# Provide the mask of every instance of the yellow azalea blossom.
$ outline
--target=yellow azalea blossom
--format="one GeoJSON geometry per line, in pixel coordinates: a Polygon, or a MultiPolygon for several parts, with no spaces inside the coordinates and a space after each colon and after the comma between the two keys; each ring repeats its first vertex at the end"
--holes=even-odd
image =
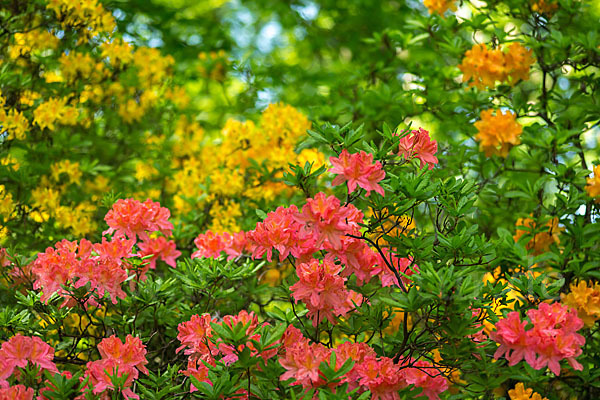
{"type": "Polygon", "coordinates": [[[56,121],[60,121],[63,115],[65,107],[66,99],[61,99],[51,98],[46,101],[42,103],[38,106],[34,112],[34,121],[42,130],[47,128],[52,131],[56,128],[54,125],[56,121]]]}
{"type": "Polygon", "coordinates": [[[31,193],[31,196],[33,200],[32,206],[39,209],[40,212],[44,213],[51,213],[57,210],[60,205],[60,192],[54,189],[53,189],[44,186],[35,188],[31,193]]]}
{"type": "Polygon", "coordinates": [[[11,193],[7,191],[6,187],[4,185],[0,185],[0,216],[4,217],[5,220],[8,220],[12,215],[15,209],[15,204],[11,193]]]}
{"type": "Polygon", "coordinates": [[[525,389],[524,384],[522,383],[517,383],[514,389],[509,390],[508,393],[511,400],[548,400],[546,397],[542,398],[540,394],[533,392],[533,389],[529,388],[525,389]]]}
{"type": "Polygon", "coordinates": [[[137,161],[135,168],[136,169],[135,176],[138,181],[148,180],[158,175],[158,170],[152,165],[146,162],[142,161],[137,161]]]}
{"type": "Polygon", "coordinates": [[[59,59],[60,68],[63,78],[71,83],[78,79],[98,81],[102,78],[105,72],[101,63],[97,63],[95,59],[89,54],[72,51],[71,53],[61,55],[59,59]]]}
{"type": "Polygon", "coordinates": [[[182,109],[188,106],[191,100],[184,87],[178,86],[167,89],[164,95],[164,98],[171,101],[178,109],[182,109]]]}
{"type": "Polygon", "coordinates": [[[138,71],[138,76],[141,83],[146,89],[154,85],[162,83],[167,76],[169,68],[174,64],[174,60],[172,56],[161,56],[159,49],[142,47],[136,50],[133,55],[133,63],[136,67],[138,71]]]}
{"type": "Polygon", "coordinates": [[[42,96],[38,93],[30,90],[26,90],[22,92],[19,100],[22,105],[31,106],[33,106],[35,101],[41,97],[42,96]]]}
{"type": "Polygon", "coordinates": [[[600,283],[580,281],[578,285],[572,284],[570,286],[570,293],[566,294],[561,294],[561,302],[577,310],[578,317],[582,319],[586,327],[591,328],[600,317],[600,283]]]}
{"type": "Polygon", "coordinates": [[[209,212],[212,219],[209,229],[210,230],[215,233],[231,232],[237,232],[241,230],[237,223],[237,221],[242,215],[240,204],[231,200],[227,199],[222,202],[214,202],[211,207],[209,212]]]}
{"type": "Polygon", "coordinates": [[[443,16],[445,12],[449,9],[456,12],[456,6],[454,0],[424,0],[424,5],[427,7],[430,14],[437,13],[442,16],[443,16]]]}
{"type": "Polygon", "coordinates": [[[21,140],[25,139],[26,133],[29,128],[29,122],[25,116],[19,111],[15,109],[10,109],[7,113],[4,109],[0,109],[0,124],[7,132],[7,140],[12,140],[14,139],[21,140]]]}
{"type": "Polygon", "coordinates": [[[20,166],[20,164],[16,158],[9,154],[1,159],[0,160],[0,165],[8,167],[14,171],[15,171],[19,170],[20,166]]]}
{"type": "Polygon", "coordinates": [[[62,160],[51,165],[50,169],[52,178],[56,182],[60,182],[61,178],[61,174],[65,174],[67,177],[70,184],[80,185],[82,173],[80,169],[80,162],[72,162],[69,160],[62,160]]]}
{"type": "Polygon", "coordinates": [[[600,197],[600,165],[593,166],[594,177],[588,177],[586,180],[587,183],[585,187],[585,190],[590,197],[600,197]]]}
{"type": "MultiPolygon", "coordinates": [[[[29,31],[21,33],[18,32],[13,34],[13,42],[9,49],[8,54],[11,59],[15,59],[21,56],[25,56],[31,53],[48,49],[56,49],[60,41],[54,34],[44,29],[30,29],[29,31]]],[[[39,25],[39,20],[33,23],[39,25]]]]}
{"type": "Polygon", "coordinates": [[[516,115],[509,111],[503,112],[499,110],[490,110],[483,110],[480,115],[481,119],[473,124],[479,130],[475,138],[480,144],[480,150],[484,152],[489,157],[494,153],[506,158],[511,147],[520,144],[520,136],[522,132],[522,127],[516,120],[516,115]]]}
{"type": "Polygon", "coordinates": [[[116,39],[110,42],[108,41],[102,43],[100,46],[101,52],[101,56],[104,58],[108,58],[112,65],[127,64],[133,61],[133,46],[126,42],[121,39],[116,39]]]}

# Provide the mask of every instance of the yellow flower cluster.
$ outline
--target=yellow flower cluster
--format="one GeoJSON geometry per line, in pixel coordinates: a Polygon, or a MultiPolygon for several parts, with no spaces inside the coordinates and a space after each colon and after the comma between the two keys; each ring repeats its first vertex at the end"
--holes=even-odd
{"type": "Polygon", "coordinates": [[[586,327],[591,328],[600,317],[600,284],[591,282],[580,281],[578,285],[572,284],[570,286],[570,293],[566,294],[561,294],[561,299],[562,303],[576,309],[578,317],[582,319],[586,327]]]}
{"type": "Polygon", "coordinates": [[[99,33],[110,33],[115,29],[116,25],[112,14],[108,11],[96,0],[48,0],[47,9],[54,11],[58,19],[62,22],[63,26],[68,26],[83,29],[82,33],[92,37],[99,33]]]}
{"type": "Polygon", "coordinates": [[[456,12],[456,6],[453,0],[424,0],[424,5],[427,7],[430,14],[437,13],[443,17],[444,13],[449,9],[456,12]]]}
{"type": "Polygon", "coordinates": [[[463,73],[463,82],[471,81],[468,86],[475,86],[480,89],[484,89],[487,87],[493,88],[497,81],[504,82],[514,85],[520,80],[527,80],[529,77],[529,70],[534,61],[532,50],[528,50],[519,43],[515,42],[509,45],[505,52],[500,49],[488,49],[485,44],[477,44],[467,51],[462,62],[458,67],[463,73]]]}
{"type": "Polygon", "coordinates": [[[525,389],[524,384],[518,382],[514,389],[509,390],[508,393],[511,400],[548,400],[546,397],[542,398],[541,395],[536,392],[533,392],[533,389],[529,388],[525,389]]]}
{"type": "Polygon", "coordinates": [[[211,223],[208,229],[215,233],[220,233],[227,232],[232,233],[239,232],[241,229],[237,222],[238,218],[242,216],[240,204],[230,199],[226,199],[221,202],[216,201],[212,203],[212,206],[210,210],[211,223]]]}
{"type": "Polygon", "coordinates": [[[60,68],[63,78],[68,82],[74,82],[80,79],[96,82],[100,81],[108,72],[103,67],[102,63],[96,61],[90,54],[72,51],[67,54],[63,54],[59,59],[60,68]]]}
{"type": "Polygon", "coordinates": [[[586,179],[587,184],[584,188],[590,197],[600,197],[600,165],[595,165],[593,169],[594,176],[586,179]]]}
{"type": "Polygon", "coordinates": [[[14,139],[21,140],[25,139],[26,133],[29,128],[29,122],[22,112],[15,109],[10,109],[6,110],[4,106],[5,104],[5,99],[0,94],[0,127],[7,132],[7,136],[5,140],[12,140],[14,139]]]}
{"type": "Polygon", "coordinates": [[[97,223],[94,221],[96,206],[89,202],[84,201],[72,206],[61,205],[61,198],[67,190],[67,186],[72,184],[80,186],[82,174],[79,162],[72,162],[69,160],[63,160],[53,164],[50,169],[50,180],[47,176],[43,176],[38,187],[31,191],[32,205],[33,208],[30,213],[30,217],[37,222],[45,222],[52,218],[54,218],[58,227],[71,230],[75,236],[82,236],[94,231],[97,229],[97,223]],[[63,177],[67,178],[65,183],[63,177]]]}
{"type": "Polygon", "coordinates": [[[42,130],[47,128],[48,130],[53,131],[56,129],[55,123],[58,122],[64,125],[76,125],[78,121],[79,113],[75,107],[66,105],[66,99],[50,98],[38,106],[34,111],[34,121],[42,130]]]}
{"type": "Polygon", "coordinates": [[[43,29],[36,29],[22,33],[15,33],[13,36],[13,42],[9,49],[8,56],[12,59],[16,59],[21,56],[26,56],[34,52],[49,49],[57,49],[60,40],[52,33],[43,29]]]}
{"type": "Polygon", "coordinates": [[[532,0],[531,9],[535,12],[542,14],[552,15],[558,8],[558,3],[554,0],[532,0]]]}
{"type": "Polygon", "coordinates": [[[158,170],[150,163],[141,160],[136,163],[135,170],[135,178],[139,181],[149,180],[158,175],[159,174],[158,170]]]}
{"type": "Polygon", "coordinates": [[[0,165],[8,167],[14,171],[15,171],[19,170],[20,166],[20,164],[18,160],[13,156],[9,154],[9,155],[6,156],[0,159],[0,165]]]}
{"type": "Polygon", "coordinates": [[[511,147],[520,144],[520,136],[522,132],[522,127],[516,120],[516,115],[509,111],[503,112],[499,110],[483,110],[480,115],[481,119],[473,124],[479,130],[475,137],[480,143],[480,150],[484,152],[488,157],[495,154],[506,157],[511,147]]]}
{"type": "Polygon", "coordinates": [[[5,221],[10,219],[15,209],[15,204],[13,200],[13,197],[11,193],[7,191],[4,185],[0,185],[0,216],[2,216],[5,221]]]}
{"type": "Polygon", "coordinates": [[[154,48],[141,47],[137,49],[133,55],[133,62],[137,69],[140,85],[145,88],[149,88],[155,85],[161,85],[166,78],[169,72],[169,68],[174,64],[174,59],[171,55],[163,56],[161,55],[160,51],[154,48]]]}
{"type": "Polygon", "coordinates": [[[79,186],[81,184],[80,180],[81,180],[82,173],[80,169],[80,162],[72,162],[69,160],[62,160],[51,165],[51,176],[53,180],[57,183],[61,181],[61,175],[65,174],[68,180],[69,184],[75,184],[79,186]]]}
{"type": "Polygon", "coordinates": [[[310,127],[310,123],[306,117],[291,106],[282,104],[270,104],[263,113],[258,126],[251,121],[228,120],[221,131],[221,135],[210,143],[199,125],[184,118],[179,119],[176,124],[172,151],[175,156],[174,165],[177,169],[172,179],[167,182],[167,190],[174,195],[176,213],[186,213],[208,199],[202,195],[216,195],[221,199],[242,196],[255,200],[270,200],[288,189],[286,185],[276,180],[282,176],[283,170],[288,168],[288,163],[307,162],[314,163],[314,168],[318,168],[326,163],[324,155],[316,150],[305,150],[298,154],[295,150],[296,144],[310,127]],[[248,173],[252,160],[272,173],[275,180],[262,181],[248,173]]]}
{"type": "Polygon", "coordinates": [[[108,58],[110,63],[114,66],[123,65],[128,64],[133,61],[133,47],[129,43],[125,42],[121,39],[115,39],[115,40],[103,42],[100,47],[101,51],[101,56],[104,58],[108,58]]]}
{"type": "MultiPolygon", "coordinates": [[[[560,242],[559,237],[559,233],[565,229],[558,226],[559,222],[558,218],[553,218],[544,225],[549,228],[545,232],[535,233],[533,237],[528,243],[526,247],[528,250],[532,250],[535,255],[546,252],[554,242],[557,244],[560,242]]],[[[516,225],[517,229],[513,237],[516,243],[525,234],[531,235],[533,233],[538,229],[534,220],[529,218],[518,218],[516,225]],[[520,226],[526,229],[519,229],[520,226]]]]}

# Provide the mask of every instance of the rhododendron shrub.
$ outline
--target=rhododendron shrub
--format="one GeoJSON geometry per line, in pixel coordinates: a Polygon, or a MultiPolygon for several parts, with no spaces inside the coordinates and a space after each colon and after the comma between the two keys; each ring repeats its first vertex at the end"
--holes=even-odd
{"type": "Polygon", "coordinates": [[[355,400],[523,398],[550,399],[599,398],[600,242],[600,157],[597,71],[600,66],[597,26],[600,11],[594,1],[502,0],[490,3],[448,0],[313,1],[274,2],[170,1],[39,0],[1,2],[0,6],[0,399],[332,399],[355,400]]]}

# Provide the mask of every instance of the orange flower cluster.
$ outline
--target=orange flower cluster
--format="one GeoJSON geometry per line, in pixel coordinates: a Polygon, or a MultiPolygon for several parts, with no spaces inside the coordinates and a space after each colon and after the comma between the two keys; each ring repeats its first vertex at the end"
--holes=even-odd
{"type": "Polygon", "coordinates": [[[565,294],[561,294],[561,302],[577,310],[577,314],[583,321],[586,327],[591,328],[596,321],[600,319],[600,284],[590,281],[588,287],[588,283],[584,281],[580,281],[578,285],[572,284],[570,286],[571,293],[565,294]]]}
{"type": "Polygon", "coordinates": [[[552,15],[558,8],[558,3],[554,0],[533,0],[531,6],[532,11],[542,14],[552,15]]]}
{"type": "Polygon", "coordinates": [[[511,400],[548,400],[546,397],[542,399],[541,395],[536,392],[533,392],[533,389],[529,388],[525,388],[523,383],[517,383],[514,389],[508,391],[511,400]]]}
{"type": "Polygon", "coordinates": [[[588,177],[586,181],[587,181],[587,185],[585,187],[586,191],[590,197],[600,197],[600,165],[598,165],[593,167],[594,177],[588,177]]]}
{"type": "Polygon", "coordinates": [[[481,119],[473,124],[479,130],[475,138],[480,144],[480,150],[484,152],[488,157],[495,154],[506,157],[511,147],[520,144],[520,136],[522,132],[522,127],[516,120],[516,115],[508,111],[505,113],[499,110],[493,110],[489,109],[482,111],[480,115],[481,119]]]}
{"type": "MultiPolygon", "coordinates": [[[[560,228],[558,225],[559,221],[558,218],[553,218],[544,225],[548,227],[547,231],[536,233],[528,243],[526,247],[529,250],[533,250],[533,253],[537,255],[548,251],[550,247],[553,243],[559,243],[559,233],[565,228],[560,228]]],[[[516,243],[524,234],[533,234],[538,229],[535,221],[530,218],[519,218],[516,223],[517,229],[514,236],[513,237],[516,243]],[[519,227],[523,227],[525,229],[518,229],[519,227]]]]}
{"type": "Polygon", "coordinates": [[[532,50],[528,50],[519,43],[514,42],[504,51],[500,49],[488,49],[485,44],[477,44],[467,51],[462,62],[458,67],[463,73],[463,82],[472,81],[468,84],[482,90],[488,87],[494,88],[496,81],[505,82],[514,85],[520,80],[527,80],[529,77],[529,69],[535,60],[532,55],[532,50]]]}
{"type": "Polygon", "coordinates": [[[456,12],[456,5],[454,4],[454,0],[424,0],[424,5],[427,7],[430,14],[437,13],[443,17],[444,13],[449,9],[456,12]]]}

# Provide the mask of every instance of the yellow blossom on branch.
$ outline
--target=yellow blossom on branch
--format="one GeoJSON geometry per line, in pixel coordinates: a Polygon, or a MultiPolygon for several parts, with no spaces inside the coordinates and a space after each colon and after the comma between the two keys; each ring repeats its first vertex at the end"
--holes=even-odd
{"type": "Polygon", "coordinates": [[[600,283],[580,281],[578,285],[572,284],[570,286],[570,293],[566,294],[561,294],[561,302],[576,309],[578,317],[582,319],[585,325],[589,328],[593,326],[595,322],[600,319],[600,283]]]}

